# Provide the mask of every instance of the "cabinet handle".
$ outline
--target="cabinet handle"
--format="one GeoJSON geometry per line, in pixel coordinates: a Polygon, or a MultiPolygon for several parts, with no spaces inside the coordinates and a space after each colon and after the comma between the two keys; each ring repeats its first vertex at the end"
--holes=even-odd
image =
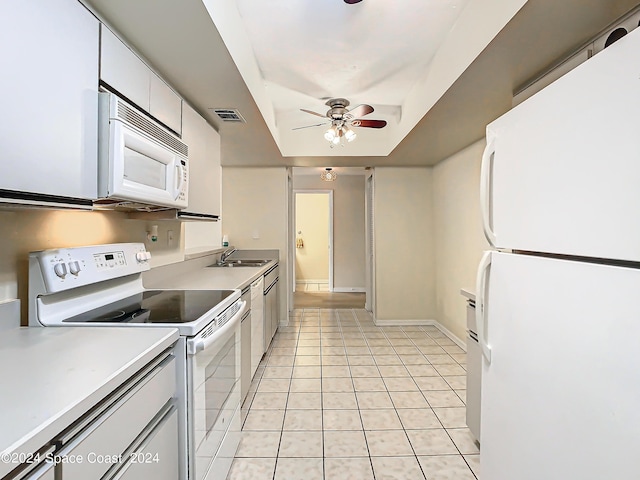
{"type": "Polygon", "coordinates": [[[491,227],[491,217],[490,213],[491,209],[492,170],[492,159],[495,153],[495,137],[487,137],[487,144],[483,152],[481,165],[480,180],[480,202],[483,228],[485,236],[491,246],[496,247],[496,237],[491,227]]]}
{"type": "Polygon", "coordinates": [[[484,357],[489,365],[491,362],[491,348],[488,344],[484,327],[485,323],[485,315],[486,283],[487,273],[491,263],[491,251],[485,251],[478,268],[476,283],[476,308],[475,317],[478,340],[480,346],[484,357]]]}

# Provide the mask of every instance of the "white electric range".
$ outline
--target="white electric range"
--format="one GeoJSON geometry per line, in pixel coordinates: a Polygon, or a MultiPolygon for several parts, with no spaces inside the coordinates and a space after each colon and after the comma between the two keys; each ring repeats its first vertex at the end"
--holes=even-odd
{"type": "Polygon", "coordinates": [[[180,418],[180,480],[203,480],[207,478],[225,478],[240,440],[240,321],[247,307],[238,290],[144,290],[141,273],[149,269],[150,254],[141,243],[123,243],[38,251],[29,255],[29,325],[54,327],[75,326],[126,326],[134,328],[175,327],[181,333],[175,352],[179,367],[177,401],[180,418]]]}

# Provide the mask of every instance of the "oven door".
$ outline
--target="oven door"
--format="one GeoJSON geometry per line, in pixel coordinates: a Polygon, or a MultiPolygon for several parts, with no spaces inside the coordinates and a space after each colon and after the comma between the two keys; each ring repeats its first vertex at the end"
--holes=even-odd
{"type": "Polygon", "coordinates": [[[186,159],[178,154],[124,123],[118,120],[110,119],[109,172],[107,197],[164,206],[182,208],[187,206],[187,191],[188,181],[186,159]]]}
{"type": "MultiPolygon", "coordinates": [[[[187,341],[187,350],[188,354],[187,369],[188,394],[187,400],[189,431],[189,480],[203,480],[218,452],[230,428],[240,429],[239,421],[233,421],[240,404],[241,349],[240,336],[241,319],[247,307],[246,302],[241,301],[243,305],[237,313],[212,334],[206,336],[206,327],[201,333],[187,341]]],[[[228,438],[238,438],[229,434],[228,438]]]]}

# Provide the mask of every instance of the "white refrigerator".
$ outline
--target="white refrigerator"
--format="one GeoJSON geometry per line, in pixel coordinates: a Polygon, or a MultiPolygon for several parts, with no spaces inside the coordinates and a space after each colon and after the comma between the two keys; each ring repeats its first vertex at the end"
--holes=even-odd
{"type": "Polygon", "coordinates": [[[482,210],[486,236],[495,249],[485,254],[478,271],[476,324],[483,353],[481,432],[481,480],[620,480],[640,478],[640,230],[640,27],[489,125],[481,175],[482,210]]]}

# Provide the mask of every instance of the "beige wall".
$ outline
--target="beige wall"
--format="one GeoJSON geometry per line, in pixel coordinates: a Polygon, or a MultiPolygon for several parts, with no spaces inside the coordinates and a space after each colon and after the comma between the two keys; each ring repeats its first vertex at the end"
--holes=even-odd
{"type": "Polygon", "coordinates": [[[482,231],[479,201],[479,181],[481,157],[485,142],[480,141],[441,162],[433,168],[433,176],[436,273],[437,285],[436,290],[437,320],[460,339],[465,340],[466,319],[465,300],[460,294],[460,288],[475,289],[476,270],[483,251],[489,247],[482,231]]]}
{"type": "Polygon", "coordinates": [[[0,301],[12,298],[21,298],[22,318],[26,323],[28,308],[27,300],[28,292],[28,253],[37,250],[107,243],[128,242],[144,242],[152,255],[152,267],[180,261],[184,258],[181,243],[182,236],[181,232],[182,226],[180,222],[148,222],[140,220],[128,220],[125,214],[116,212],[86,212],[23,209],[14,211],[0,211],[0,297],[0,301]],[[157,244],[147,241],[146,232],[152,224],[158,225],[159,236],[157,244]],[[174,241],[172,246],[167,245],[167,230],[174,231],[174,241]]]}
{"type": "Polygon", "coordinates": [[[294,190],[316,189],[321,190],[333,190],[334,214],[333,220],[334,264],[334,290],[341,291],[364,291],[365,287],[366,256],[365,247],[365,175],[342,175],[334,182],[323,182],[318,175],[297,175],[293,177],[294,190]]]}
{"type": "Polygon", "coordinates": [[[435,288],[435,266],[433,236],[432,170],[426,167],[418,168],[379,168],[375,168],[374,207],[375,278],[376,283],[375,312],[376,320],[381,323],[403,323],[436,319],[435,288]]]}
{"type": "Polygon", "coordinates": [[[296,282],[304,281],[329,282],[329,239],[330,231],[329,227],[330,215],[330,193],[296,193],[295,201],[296,215],[295,225],[296,237],[301,239],[303,243],[302,248],[296,248],[295,253],[296,282]]]}
{"type": "Polygon", "coordinates": [[[288,287],[289,283],[287,261],[287,183],[288,175],[285,167],[262,168],[245,168],[223,167],[222,176],[222,233],[228,235],[230,244],[240,249],[279,249],[280,303],[280,323],[286,323],[288,319],[288,287]]]}

